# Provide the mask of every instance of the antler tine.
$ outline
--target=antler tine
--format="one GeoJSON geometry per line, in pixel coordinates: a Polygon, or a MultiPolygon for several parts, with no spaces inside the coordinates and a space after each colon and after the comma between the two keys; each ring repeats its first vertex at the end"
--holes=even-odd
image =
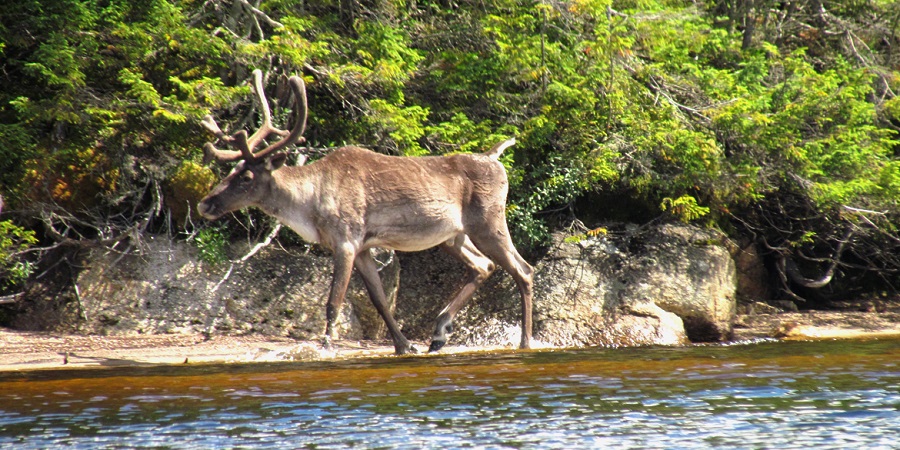
{"type": "Polygon", "coordinates": [[[216,149],[212,143],[208,143],[204,145],[204,160],[208,162],[209,160],[214,159],[220,162],[232,162],[242,158],[251,160],[253,156],[249,146],[246,131],[241,130],[230,137],[222,131],[211,115],[207,115],[200,123],[215,136],[230,146],[237,147],[239,151],[221,150],[216,149]]]}
{"type": "Polygon", "coordinates": [[[204,144],[204,164],[214,159],[219,162],[232,162],[242,159],[253,160],[254,156],[250,150],[247,141],[247,134],[245,130],[240,130],[231,137],[225,136],[223,139],[232,146],[237,147],[240,151],[223,150],[219,150],[211,143],[204,144]]]}
{"type": "Polygon", "coordinates": [[[220,128],[217,124],[214,119],[211,115],[206,115],[201,122],[202,126],[218,138],[227,141],[230,139],[220,128]]]}
{"type": "Polygon", "coordinates": [[[253,71],[253,87],[263,115],[263,123],[259,129],[249,138],[248,145],[251,151],[258,146],[260,142],[267,138],[271,134],[277,134],[280,136],[288,135],[287,131],[279,129],[273,126],[271,117],[270,108],[264,92],[262,81],[262,71],[258,69],[253,71]]]}
{"type": "Polygon", "coordinates": [[[203,148],[204,150],[204,156],[203,163],[206,164],[214,160],[223,163],[236,161],[243,158],[243,154],[239,151],[221,150],[217,149],[212,143],[206,143],[203,148]]]}
{"type": "Polygon", "coordinates": [[[279,150],[291,144],[304,142],[305,140],[302,135],[305,131],[308,114],[308,109],[305,85],[304,81],[299,76],[292,76],[288,81],[297,103],[297,119],[289,134],[281,139],[255,154],[254,158],[261,158],[272,152],[279,150]]]}
{"type": "Polygon", "coordinates": [[[300,107],[297,113],[299,118],[290,132],[276,128],[272,125],[270,109],[262,87],[262,72],[258,69],[253,72],[254,82],[253,88],[257,95],[263,116],[263,124],[252,136],[248,136],[247,131],[241,130],[229,136],[219,127],[212,116],[208,115],[201,121],[202,126],[229,146],[235,147],[239,151],[219,150],[211,143],[204,145],[205,160],[214,159],[221,162],[231,162],[241,159],[249,161],[259,160],[272,152],[294,143],[304,141],[302,135],[305,131],[307,116],[307,105],[305,85],[302,79],[296,76],[290,77],[289,82],[295,98],[300,107]],[[281,140],[254,154],[252,150],[271,134],[282,136],[281,140]]]}
{"type": "Polygon", "coordinates": [[[255,155],[251,152],[253,147],[249,145],[247,132],[244,130],[240,130],[233,135],[233,145],[238,148],[238,149],[244,158],[249,161],[255,159],[255,155]]]}
{"type": "MultiPolygon", "coordinates": [[[[204,163],[208,163],[214,159],[219,162],[231,162],[243,158],[243,153],[239,151],[221,150],[217,149],[210,141],[204,145],[204,163]]],[[[201,122],[202,126],[219,139],[225,142],[229,145],[233,145],[234,139],[230,136],[226,135],[217,124],[211,115],[206,115],[201,122]]]]}

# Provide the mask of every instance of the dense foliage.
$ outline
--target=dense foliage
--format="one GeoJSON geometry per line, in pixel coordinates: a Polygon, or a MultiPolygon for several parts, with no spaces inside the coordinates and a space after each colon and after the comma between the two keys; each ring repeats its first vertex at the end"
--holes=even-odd
{"type": "MultiPolygon", "coordinates": [[[[539,248],[554,227],[616,219],[636,221],[665,218],[719,227],[740,244],[756,243],[784,275],[784,258],[814,279],[827,270],[842,282],[827,284],[845,295],[848,288],[895,293],[900,279],[900,162],[896,132],[900,123],[900,103],[895,94],[900,57],[900,4],[886,0],[829,1],[527,0],[458,1],[268,0],[23,0],[5,6],[0,22],[0,190],[7,203],[0,224],[2,293],[13,293],[50,248],[101,244],[120,249],[154,233],[184,233],[209,248],[220,246],[222,228],[204,229],[190,211],[223,169],[202,165],[202,116],[211,113],[233,129],[256,122],[247,81],[251,69],[262,68],[271,86],[279,74],[303,74],[310,96],[309,145],[318,150],[353,142],[385,153],[415,155],[481,151],[504,137],[517,136],[520,143],[504,157],[511,179],[510,217],[519,247],[539,248]]],[[[260,216],[250,212],[235,216],[249,234],[260,233],[260,216]]],[[[279,108],[275,116],[283,120],[289,111],[279,108]]]]}

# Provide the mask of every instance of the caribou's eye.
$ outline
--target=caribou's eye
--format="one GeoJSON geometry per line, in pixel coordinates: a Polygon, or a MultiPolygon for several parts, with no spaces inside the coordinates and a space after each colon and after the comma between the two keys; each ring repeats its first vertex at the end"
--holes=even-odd
{"type": "Polygon", "coordinates": [[[253,181],[253,173],[249,171],[245,171],[244,173],[240,175],[240,181],[243,183],[249,183],[253,181]]]}

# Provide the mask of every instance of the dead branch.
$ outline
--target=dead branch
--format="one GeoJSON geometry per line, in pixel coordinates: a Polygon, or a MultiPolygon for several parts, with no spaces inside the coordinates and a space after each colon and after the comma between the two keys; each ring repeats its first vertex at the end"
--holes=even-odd
{"type": "MultiPolygon", "coordinates": [[[[274,28],[281,28],[285,26],[283,24],[273,19],[264,12],[252,5],[246,0],[238,0],[241,5],[247,10],[260,19],[264,21],[270,26],[274,28]]],[[[259,27],[258,22],[257,23],[257,27],[259,27]]],[[[261,29],[260,32],[261,35],[261,29]]]]}
{"type": "Polygon", "coordinates": [[[276,237],[282,226],[279,222],[271,231],[264,240],[253,246],[247,253],[237,260],[232,260],[226,273],[218,283],[212,288],[211,292],[216,292],[226,280],[227,281],[236,265],[240,265],[258,253],[262,249],[271,244],[272,240],[276,237]]]}
{"type": "Polygon", "coordinates": [[[42,219],[48,236],[58,244],[44,249],[51,249],[60,246],[67,246],[89,248],[103,246],[113,248],[119,243],[127,239],[140,240],[139,234],[147,227],[149,219],[144,219],[135,223],[125,230],[118,233],[106,233],[96,226],[70,215],[64,216],[56,212],[44,213],[42,219]],[[70,222],[96,231],[99,238],[88,238],[74,228],[70,222]],[[66,228],[61,231],[56,229],[56,221],[66,228]],[[69,232],[76,234],[77,238],[68,237],[69,232]],[[102,237],[108,234],[117,234],[112,237],[102,237]]]}
{"type": "Polygon", "coordinates": [[[778,256],[776,263],[776,268],[784,290],[788,295],[796,300],[804,301],[806,300],[797,295],[790,289],[788,281],[810,289],[819,289],[828,285],[833,279],[836,268],[841,264],[841,257],[844,251],[846,245],[850,240],[854,232],[851,226],[845,233],[842,239],[838,241],[834,254],[831,258],[807,258],[800,251],[796,252],[805,259],[820,262],[829,262],[829,266],[823,275],[817,279],[806,278],[800,271],[794,259],[789,256],[787,249],[779,247],[772,247],[763,238],[763,243],[769,249],[775,252],[778,256]]]}
{"type": "Polygon", "coordinates": [[[15,294],[0,296],[0,305],[7,304],[13,304],[18,302],[20,298],[24,296],[24,292],[20,292],[15,294]]]}

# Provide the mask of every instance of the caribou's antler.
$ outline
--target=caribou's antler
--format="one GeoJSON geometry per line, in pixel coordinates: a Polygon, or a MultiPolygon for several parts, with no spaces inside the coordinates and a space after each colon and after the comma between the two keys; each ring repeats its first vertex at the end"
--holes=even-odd
{"type": "Polygon", "coordinates": [[[263,125],[249,138],[246,131],[241,130],[229,136],[218,126],[212,116],[207,115],[201,122],[202,126],[219,139],[239,151],[219,150],[211,143],[204,144],[204,149],[207,160],[215,159],[220,162],[230,162],[242,159],[249,161],[257,161],[269,154],[292,144],[299,143],[305,141],[302,136],[305,131],[307,116],[307,103],[305,85],[301,77],[295,76],[290,77],[289,83],[297,104],[296,119],[293,128],[289,131],[281,130],[272,124],[269,105],[264,93],[262,82],[262,72],[258,69],[253,72],[254,83],[253,87],[263,115],[263,125]],[[283,137],[259,152],[253,153],[254,149],[269,136],[273,134],[283,137]]]}

